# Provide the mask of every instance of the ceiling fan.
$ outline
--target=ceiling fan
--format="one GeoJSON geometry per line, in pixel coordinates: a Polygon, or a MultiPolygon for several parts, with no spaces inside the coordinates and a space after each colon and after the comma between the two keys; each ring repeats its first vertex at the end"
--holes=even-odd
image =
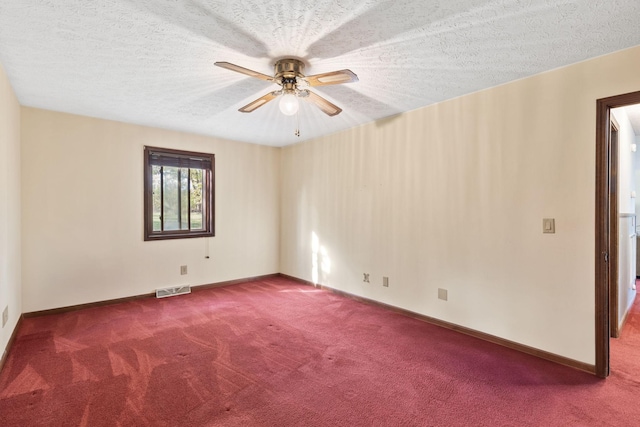
{"type": "Polygon", "coordinates": [[[357,82],[358,78],[353,72],[347,69],[308,76],[303,75],[304,65],[302,61],[291,58],[278,60],[275,64],[273,77],[227,62],[216,62],[214,65],[263,80],[275,83],[281,86],[280,90],[273,91],[253,101],[239,109],[240,112],[249,113],[281,95],[280,110],[286,115],[294,115],[298,109],[298,98],[304,99],[316,105],[325,113],[330,116],[334,116],[340,113],[342,109],[306,88],[309,87],[340,84],[344,83],[357,82]]]}

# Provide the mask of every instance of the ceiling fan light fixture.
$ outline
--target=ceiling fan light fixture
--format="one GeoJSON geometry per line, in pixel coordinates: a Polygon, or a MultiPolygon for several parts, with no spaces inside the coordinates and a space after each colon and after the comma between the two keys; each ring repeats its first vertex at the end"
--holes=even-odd
{"type": "Polygon", "coordinates": [[[281,89],[265,95],[240,108],[239,111],[243,113],[249,113],[280,96],[279,107],[282,113],[289,116],[297,113],[299,109],[299,102],[298,98],[302,98],[318,107],[321,111],[330,116],[334,116],[340,113],[342,109],[321,96],[307,89],[309,87],[321,86],[357,82],[359,77],[350,70],[346,69],[306,76],[303,72],[305,64],[300,60],[293,58],[285,58],[277,61],[274,66],[274,73],[273,77],[227,62],[214,62],[216,66],[256,78],[278,84],[281,89]]]}
{"type": "Polygon", "coordinates": [[[279,107],[282,113],[289,116],[296,114],[299,108],[299,102],[294,92],[289,93],[285,93],[282,97],[279,103],[279,107]]]}

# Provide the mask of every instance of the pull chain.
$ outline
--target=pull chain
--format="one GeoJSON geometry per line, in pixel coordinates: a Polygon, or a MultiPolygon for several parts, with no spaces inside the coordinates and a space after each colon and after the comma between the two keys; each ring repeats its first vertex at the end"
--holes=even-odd
{"type": "Polygon", "coordinates": [[[300,111],[296,112],[296,128],[295,133],[294,131],[295,136],[300,137],[299,122],[299,112],[300,111]]]}

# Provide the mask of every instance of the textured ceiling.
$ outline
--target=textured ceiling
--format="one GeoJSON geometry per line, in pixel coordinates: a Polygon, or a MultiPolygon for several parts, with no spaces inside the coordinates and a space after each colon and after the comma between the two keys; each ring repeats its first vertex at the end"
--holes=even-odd
{"type": "Polygon", "coordinates": [[[306,0],[284,1],[262,0],[223,1],[209,0],[0,0],[0,60],[22,105],[184,131],[249,142],[281,146],[330,133],[603,54],[640,44],[640,0],[388,0],[306,0]],[[328,117],[313,105],[302,101],[299,115],[300,137],[295,137],[296,118],[282,115],[275,101],[249,114],[237,112],[238,108],[279,86],[214,66],[215,61],[228,61],[272,76],[274,60],[284,57],[300,58],[307,64],[306,75],[348,68],[358,75],[360,82],[313,89],[345,110],[338,116],[328,117]]]}

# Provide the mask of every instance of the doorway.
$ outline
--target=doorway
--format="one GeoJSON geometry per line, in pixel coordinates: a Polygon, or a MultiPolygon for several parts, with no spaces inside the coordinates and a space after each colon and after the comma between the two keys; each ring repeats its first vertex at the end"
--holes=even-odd
{"type": "Polygon", "coordinates": [[[617,279],[618,265],[618,191],[617,185],[618,173],[618,133],[611,120],[611,109],[640,103],[640,91],[597,100],[596,145],[596,200],[595,289],[596,375],[605,378],[610,374],[609,353],[609,342],[612,332],[617,333],[618,319],[617,301],[618,289],[617,279]],[[615,315],[615,329],[612,325],[612,315],[615,315]]]}

